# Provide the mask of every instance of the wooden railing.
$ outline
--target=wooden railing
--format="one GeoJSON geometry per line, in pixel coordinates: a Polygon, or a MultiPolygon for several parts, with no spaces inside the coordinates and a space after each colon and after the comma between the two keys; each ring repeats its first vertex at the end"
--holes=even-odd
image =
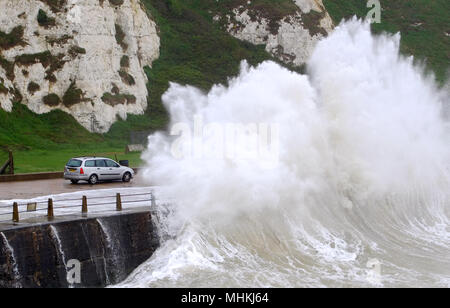
{"type": "MultiPolygon", "coordinates": [[[[126,204],[148,202],[151,207],[155,206],[155,198],[153,192],[147,192],[149,193],[129,194],[122,194],[118,193],[114,196],[102,196],[92,197],[82,196],[82,198],[66,199],[56,199],[50,198],[46,201],[23,203],[14,202],[12,205],[12,211],[8,212],[0,213],[0,222],[10,221],[7,217],[12,217],[12,222],[15,224],[19,223],[21,214],[36,212],[46,212],[46,214],[38,215],[34,215],[33,218],[42,217],[42,218],[46,217],[51,221],[55,216],[55,212],[61,209],[79,208],[83,216],[87,215],[89,208],[96,206],[107,205],[115,206],[115,211],[122,211],[126,204]],[[61,206],[60,204],[66,202],[75,202],[80,200],[81,204],[61,206]],[[115,197],[115,202],[101,201],[101,199],[110,199],[115,197]],[[140,197],[137,199],[126,200],[129,197],[140,197]],[[95,202],[89,202],[93,200],[95,202]]],[[[63,215],[68,215],[68,213],[64,213],[63,215]]]]}

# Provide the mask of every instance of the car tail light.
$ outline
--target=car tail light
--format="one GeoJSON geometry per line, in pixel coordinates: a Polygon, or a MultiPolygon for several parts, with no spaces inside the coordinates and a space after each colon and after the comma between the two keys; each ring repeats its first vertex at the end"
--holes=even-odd
{"type": "Polygon", "coordinates": [[[84,174],[84,172],[83,168],[80,168],[80,174],[84,174]]]}

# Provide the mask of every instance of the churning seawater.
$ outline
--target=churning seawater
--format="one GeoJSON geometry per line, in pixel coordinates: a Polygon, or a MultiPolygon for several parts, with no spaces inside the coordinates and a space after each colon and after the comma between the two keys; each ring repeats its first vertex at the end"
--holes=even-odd
{"type": "MultiPolygon", "coordinates": [[[[449,95],[408,58],[399,55],[399,35],[372,35],[368,24],[353,19],[338,26],[332,34],[318,44],[307,66],[308,75],[299,75],[268,61],[254,68],[243,63],[240,75],[230,81],[228,86],[217,85],[207,94],[192,87],[173,84],[162,98],[170,113],[172,124],[183,123],[195,131],[195,118],[201,118],[204,123],[276,124],[277,162],[268,167],[265,160],[228,158],[214,159],[195,155],[176,157],[173,150],[174,137],[158,133],[149,137],[149,146],[144,156],[147,163],[144,175],[163,188],[160,193],[174,199],[172,205],[158,205],[158,228],[161,238],[161,246],[152,257],[138,268],[119,287],[362,287],[366,286],[405,287],[450,287],[450,132],[445,107],[449,103],[449,95]]],[[[205,134],[201,142],[213,148],[222,141],[205,134]]],[[[178,148],[190,149],[192,140],[176,139],[178,148]]]]}

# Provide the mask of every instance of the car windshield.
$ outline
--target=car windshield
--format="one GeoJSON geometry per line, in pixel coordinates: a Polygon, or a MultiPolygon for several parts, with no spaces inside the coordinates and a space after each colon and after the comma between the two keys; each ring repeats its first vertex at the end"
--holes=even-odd
{"type": "Polygon", "coordinates": [[[66,166],[71,167],[80,167],[82,163],[82,161],[80,160],[75,159],[71,159],[71,161],[70,159],[66,166]]]}

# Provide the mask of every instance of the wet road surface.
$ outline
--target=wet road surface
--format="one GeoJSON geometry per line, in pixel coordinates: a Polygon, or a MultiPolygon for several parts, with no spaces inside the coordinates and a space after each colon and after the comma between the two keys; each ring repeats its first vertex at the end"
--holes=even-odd
{"type": "Polygon", "coordinates": [[[35,181],[13,182],[0,183],[0,200],[23,199],[28,199],[46,195],[66,193],[89,190],[94,190],[116,188],[123,188],[144,186],[148,184],[138,175],[128,183],[124,183],[120,181],[108,182],[102,182],[95,185],[91,185],[85,182],[81,182],[78,184],[73,184],[69,181],[62,179],[43,180],[35,181]]]}

